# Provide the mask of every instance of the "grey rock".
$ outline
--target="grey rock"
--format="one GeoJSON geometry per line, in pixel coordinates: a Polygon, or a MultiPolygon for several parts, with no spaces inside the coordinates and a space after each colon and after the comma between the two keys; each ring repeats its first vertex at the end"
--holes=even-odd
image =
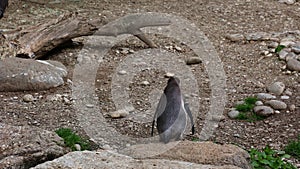
{"type": "Polygon", "coordinates": [[[23,101],[26,102],[30,102],[34,101],[34,97],[30,94],[27,94],[23,96],[23,101]]]}
{"type": "Polygon", "coordinates": [[[115,169],[144,168],[148,168],[157,169],[162,168],[185,169],[195,168],[202,169],[208,169],[206,168],[215,169],[230,169],[228,168],[237,169],[241,169],[238,167],[230,165],[218,166],[198,164],[193,163],[189,162],[170,160],[162,159],[135,159],[129,156],[120,154],[109,150],[100,150],[96,152],[86,151],[78,151],[69,153],[63,156],[52,161],[47,162],[36,166],[31,169],[55,169],[59,168],[68,169],[90,169],[94,168],[105,169],[115,169]]]}
{"type": "Polygon", "coordinates": [[[256,32],[254,33],[250,33],[246,35],[246,39],[249,41],[255,41],[262,40],[266,40],[270,38],[269,36],[270,35],[265,32],[256,32]]]}
{"type": "Polygon", "coordinates": [[[81,147],[80,144],[75,144],[74,146],[77,151],[81,151],[81,147]]]}
{"type": "Polygon", "coordinates": [[[282,50],[277,54],[279,55],[279,59],[284,60],[286,60],[286,56],[288,55],[288,52],[284,50],[282,50]]]}
{"type": "Polygon", "coordinates": [[[254,112],[259,115],[266,117],[271,115],[274,114],[274,111],[271,107],[267,106],[255,106],[254,108],[254,112]]]}
{"type": "Polygon", "coordinates": [[[279,0],[280,3],[284,3],[290,5],[294,4],[296,1],[297,0],[279,0]]]}
{"type": "Polygon", "coordinates": [[[267,45],[269,48],[275,48],[280,44],[276,42],[272,42],[267,45]]]}
{"type": "Polygon", "coordinates": [[[256,101],[255,104],[257,106],[262,106],[263,104],[263,102],[261,101],[256,101]]]}
{"type": "Polygon", "coordinates": [[[27,168],[32,167],[38,164],[61,156],[68,151],[64,148],[64,142],[56,133],[44,130],[31,126],[13,126],[2,123],[0,123],[0,139],[1,147],[0,168],[27,168]]]}
{"type": "Polygon", "coordinates": [[[300,61],[299,61],[295,59],[289,59],[287,62],[287,68],[292,71],[300,71],[300,61]]]}
{"type": "Polygon", "coordinates": [[[226,38],[231,41],[234,42],[242,41],[246,38],[241,34],[230,34],[226,35],[226,38]]]}
{"type": "Polygon", "coordinates": [[[142,85],[145,85],[146,86],[150,84],[148,81],[142,81],[142,85]]]}
{"type": "Polygon", "coordinates": [[[128,111],[125,109],[120,109],[122,110],[113,111],[115,112],[110,112],[109,115],[111,118],[121,118],[125,117],[129,115],[129,111],[128,111]]]}
{"type": "Polygon", "coordinates": [[[286,95],[284,95],[279,98],[283,100],[288,100],[290,97],[286,95]]]}
{"type": "Polygon", "coordinates": [[[187,59],[186,62],[187,65],[197,64],[202,63],[202,61],[200,57],[191,57],[187,59]]]}
{"type": "Polygon", "coordinates": [[[64,82],[64,78],[67,74],[67,70],[65,66],[59,62],[53,61],[44,61],[28,59],[14,58],[8,58],[0,61],[0,70],[1,68],[0,77],[0,91],[15,91],[38,90],[44,90],[62,85],[64,82]]]}
{"type": "Polygon", "coordinates": [[[289,52],[285,57],[285,61],[287,61],[291,59],[297,59],[297,55],[293,52],[289,52]]]}
{"type": "Polygon", "coordinates": [[[267,90],[271,93],[276,94],[274,95],[278,95],[282,94],[285,88],[285,86],[283,82],[275,82],[271,84],[272,85],[267,86],[267,90]]]}
{"type": "Polygon", "coordinates": [[[292,105],[289,106],[289,110],[291,111],[295,111],[296,107],[293,103],[292,105]]]}
{"type": "Polygon", "coordinates": [[[275,99],[277,97],[271,94],[265,93],[258,93],[257,96],[258,99],[261,100],[271,99],[275,99]]]}
{"type": "Polygon", "coordinates": [[[118,72],[118,74],[123,75],[125,75],[127,72],[124,70],[122,70],[118,72]]]}
{"type": "Polygon", "coordinates": [[[292,52],[297,53],[295,54],[300,54],[300,46],[292,46],[292,49],[291,47],[292,52]]]}
{"type": "Polygon", "coordinates": [[[202,142],[184,141],[179,142],[174,142],[167,144],[160,143],[142,144],[132,146],[125,149],[121,152],[132,157],[137,158],[148,158],[150,157],[156,159],[169,159],[181,161],[186,161],[199,164],[209,164],[219,166],[229,165],[239,167],[245,169],[250,169],[249,161],[249,154],[244,150],[234,145],[228,144],[221,145],[210,142],[202,142]],[[163,148],[168,147],[167,150],[163,148]]]}
{"type": "Polygon", "coordinates": [[[265,103],[265,104],[271,106],[273,109],[278,110],[282,110],[287,109],[287,107],[286,103],[283,102],[278,100],[270,100],[266,102],[265,103]]]}
{"type": "Polygon", "coordinates": [[[237,117],[238,117],[238,116],[240,112],[236,110],[230,110],[232,111],[228,112],[228,116],[233,119],[237,117]]]}
{"type": "Polygon", "coordinates": [[[166,78],[173,77],[176,75],[173,73],[167,72],[165,75],[166,78]]]}
{"type": "Polygon", "coordinates": [[[286,47],[290,47],[296,43],[289,39],[282,39],[282,42],[281,40],[280,45],[282,45],[286,47]]]}

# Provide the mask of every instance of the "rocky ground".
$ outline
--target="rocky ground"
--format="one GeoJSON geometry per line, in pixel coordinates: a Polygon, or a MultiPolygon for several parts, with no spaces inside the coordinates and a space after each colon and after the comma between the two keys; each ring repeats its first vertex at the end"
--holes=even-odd
{"type": "MultiPolygon", "coordinates": [[[[287,69],[287,61],[273,52],[275,46],[269,45],[275,42],[279,43],[284,41],[300,42],[300,34],[294,33],[288,33],[276,38],[250,38],[227,38],[231,34],[237,34],[245,36],[255,32],[258,37],[260,32],[280,34],[289,31],[299,31],[300,21],[299,23],[300,3],[286,4],[274,0],[254,1],[243,0],[239,1],[211,1],[205,0],[184,2],[170,1],[166,2],[145,0],[139,1],[96,1],[92,0],[82,1],[46,1],[42,2],[31,0],[18,1],[12,0],[3,19],[1,19],[1,29],[9,30],[45,22],[48,19],[54,18],[67,11],[78,12],[79,15],[87,16],[92,19],[100,17],[110,21],[129,13],[140,12],[157,12],[168,13],[186,18],[195,24],[208,38],[215,48],[223,64],[227,79],[227,101],[224,113],[224,117],[210,140],[219,143],[232,143],[246,149],[253,147],[261,148],[268,144],[277,149],[284,147],[289,141],[298,137],[300,129],[300,83],[299,70],[293,71],[287,69]],[[285,92],[289,91],[289,98],[283,101],[289,106],[294,105],[295,109],[284,109],[261,121],[249,122],[231,119],[226,115],[238,101],[250,96],[254,96],[258,93],[267,93],[267,87],[274,82],[282,82],[285,86],[285,92]]],[[[74,67],[78,63],[77,55],[84,46],[85,38],[79,38],[76,43],[57,49],[44,58],[59,61],[67,67],[68,73],[64,85],[53,89],[42,91],[0,92],[0,122],[12,125],[32,125],[44,129],[53,131],[62,127],[69,127],[84,136],[88,135],[77,119],[76,110],[72,104],[72,92],[71,87],[74,67]],[[34,97],[34,101],[26,102],[22,99],[26,94],[30,94],[34,97]]],[[[104,58],[99,67],[96,78],[96,93],[99,100],[100,109],[107,121],[122,134],[137,138],[149,137],[151,130],[151,123],[138,123],[129,118],[113,119],[108,114],[116,110],[111,93],[112,77],[119,63],[132,53],[148,47],[133,36],[114,46],[104,58]]],[[[150,69],[137,74],[134,78],[129,87],[131,102],[136,110],[144,111],[150,108],[150,102],[145,99],[154,88],[163,89],[166,83],[164,76],[166,72],[160,70],[150,69]]],[[[200,114],[196,120],[196,132],[201,131],[210,103],[211,90],[208,75],[203,64],[189,65],[199,85],[199,101],[200,107],[198,111],[200,114]]],[[[183,60],[194,54],[190,49],[176,40],[156,35],[148,35],[159,47],[180,55],[183,60]]],[[[294,158],[292,163],[299,164],[294,158]]],[[[295,52],[296,57],[300,54],[295,52]]]]}

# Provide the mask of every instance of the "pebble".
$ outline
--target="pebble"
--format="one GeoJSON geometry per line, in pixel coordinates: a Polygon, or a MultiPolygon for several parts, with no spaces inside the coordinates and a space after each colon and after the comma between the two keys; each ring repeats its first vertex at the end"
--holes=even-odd
{"type": "Polygon", "coordinates": [[[77,151],[81,151],[81,146],[78,144],[74,144],[74,146],[77,151]]]}
{"type": "Polygon", "coordinates": [[[173,73],[167,72],[165,75],[166,78],[174,77],[176,75],[173,73]]]}
{"type": "Polygon", "coordinates": [[[127,72],[124,70],[122,70],[117,73],[120,75],[125,75],[127,72]]]}
{"type": "Polygon", "coordinates": [[[267,90],[271,93],[276,94],[274,95],[278,95],[282,94],[283,90],[284,92],[285,86],[283,82],[276,82],[274,83],[273,83],[267,87],[267,90]]]}
{"type": "Polygon", "coordinates": [[[286,47],[289,47],[295,44],[295,42],[289,40],[283,39],[280,43],[280,45],[282,45],[286,47]]]}
{"type": "Polygon", "coordinates": [[[300,46],[292,46],[291,51],[295,53],[296,54],[300,54],[300,46]]]}
{"type": "Polygon", "coordinates": [[[276,42],[272,42],[267,45],[269,48],[276,48],[279,44],[276,42]]]}
{"type": "Polygon", "coordinates": [[[265,93],[258,93],[257,96],[257,98],[261,100],[270,99],[274,99],[277,97],[271,94],[265,93]]]}
{"type": "Polygon", "coordinates": [[[300,71],[300,62],[298,60],[294,59],[289,59],[287,62],[287,68],[292,71],[300,71]]]}
{"type": "Polygon", "coordinates": [[[128,111],[125,109],[120,109],[122,110],[113,111],[115,112],[110,112],[109,115],[111,118],[123,118],[129,115],[129,111],[128,111]]]}
{"type": "Polygon", "coordinates": [[[291,111],[295,111],[296,107],[293,103],[292,105],[289,106],[289,110],[291,111]]]}
{"type": "Polygon", "coordinates": [[[23,97],[23,101],[26,102],[30,102],[34,101],[34,97],[30,94],[25,94],[23,97]]]}
{"type": "Polygon", "coordinates": [[[92,104],[86,104],[86,107],[89,108],[93,108],[95,106],[92,104]]]}
{"type": "Polygon", "coordinates": [[[288,100],[290,97],[286,95],[284,95],[280,97],[282,100],[288,100]]]}
{"type": "Polygon", "coordinates": [[[263,104],[263,102],[261,101],[256,101],[255,104],[257,106],[262,106],[263,104]]]}
{"type": "Polygon", "coordinates": [[[106,143],[103,147],[104,150],[111,150],[111,147],[107,144],[106,143]]]}
{"type": "Polygon", "coordinates": [[[273,109],[278,110],[283,110],[287,109],[287,104],[281,101],[277,100],[271,100],[266,102],[265,103],[265,104],[271,106],[273,109]]]}
{"type": "Polygon", "coordinates": [[[290,5],[294,4],[296,1],[297,0],[279,0],[280,3],[284,3],[290,5]]]}
{"type": "Polygon", "coordinates": [[[284,50],[282,50],[277,54],[279,55],[279,59],[282,60],[286,60],[286,56],[288,55],[288,52],[284,50]]]}
{"type": "Polygon", "coordinates": [[[175,49],[178,51],[182,51],[182,48],[178,46],[175,46],[175,49]]]}
{"type": "Polygon", "coordinates": [[[240,112],[236,110],[230,110],[232,111],[228,112],[228,116],[233,119],[238,117],[238,116],[240,112]]]}
{"type": "Polygon", "coordinates": [[[289,90],[285,90],[285,92],[284,93],[289,96],[292,96],[292,92],[289,90]]]}
{"type": "Polygon", "coordinates": [[[144,86],[151,84],[147,81],[143,81],[142,84],[142,85],[146,85],[144,86]]]}
{"type": "Polygon", "coordinates": [[[285,60],[286,61],[287,61],[291,59],[296,59],[297,57],[297,55],[295,54],[296,53],[290,52],[286,55],[285,60]]]}
{"type": "Polygon", "coordinates": [[[200,57],[189,57],[186,61],[187,66],[188,65],[197,64],[203,63],[202,62],[200,57]]]}
{"type": "Polygon", "coordinates": [[[267,106],[255,106],[254,109],[253,109],[256,114],[266,117],[271,115],[274,114],[274,111],[271,107],[267,106]]]}
{"type": "Polygon", "coordinates": [[[278,110],[273,111],[276,113],[274,114],[280,114],[280,111],[278,110]]]}
{"type": "Polygon", "coordinates": [[[229,34],[225,36],[227,37],[226,38],[231,41],[234,42],[236,42],[244,40],[246,38],[241,34],[229,34]]]}

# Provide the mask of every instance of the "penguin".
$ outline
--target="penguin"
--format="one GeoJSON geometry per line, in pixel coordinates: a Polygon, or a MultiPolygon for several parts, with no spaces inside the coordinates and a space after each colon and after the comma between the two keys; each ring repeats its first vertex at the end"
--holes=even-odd
{"type": "Polygon", "coordinates": [[[183,100],[183,96],[182,96],[179,84],[180,80],[176,77],[170,77],[158,104],[153,120],[152,125],[151,137],[153,133],[155,122],[156,121],[158,133],[159,133],[160,141],[165,143],[165,144],[173,140],[177,141],[183,138],[183,135],[187,125],[188,116],[189,116],[192,128],[192,135],[195,131],[194,128],[194,124],[192,114],[189,108],[189,104],[183,100]]]}
{"type": "Polygon", "coordinates": [[[0,0],[0,19],[3,17],[5,10],[8,4],[8,0],[0,0]]]}

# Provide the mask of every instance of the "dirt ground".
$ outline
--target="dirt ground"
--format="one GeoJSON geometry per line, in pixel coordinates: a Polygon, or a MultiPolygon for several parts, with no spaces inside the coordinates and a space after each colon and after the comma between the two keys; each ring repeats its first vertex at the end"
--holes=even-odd
{"type": "MultiPolygon", "coordinates": [[[[289,140],[296,139],[300,132],[300,79],[299,74],[286,74],[281,68],[286,63],[278,60],[276,56],[266,57],[260,61],[262,48],[261,42],[233,43],[225,39],[225,34],[241,33],[239,34],[258,32],[282,32],[288,30],[299,30],[300,24],[300,2],[290,6],[273,0],[241,0],[237,1],[219,0],[162,1],[140,0],[113,1],[79,0],[40,1],[32,0],[11,0],[4,17],[1,21],[1,29],[8,30],[44,22],[68,11],[76,12],[80,15],[93,19],[101,17],[110,21],[130,13],[141,12],[158,12],[167,13],[183,17],[194,23],[207,36],[214,46],[223,64],[227,79],[227,89],[228,99],[224,113],[225,119],[221,121],[211,140],[218,143],[232,143],[246,149],[253,147],[261,148],[267,145],[279,149],[285,146],[289,140]],[[230,119],[226,114],[236,102],[260,92],[266,92],[266,89],[259,84],[267,85],[276,81],[282,81],[293,94],[286,103],[296,105],[296,110],[292,112],[281,111],[281,113],[273,115],[262,121],[248,122],[230,119]]],[[[47,97],[57,94],[64,94],[69,97],[72,91],[67,82],[64,86],[46,91],[30,92],[20,92],[0,93],[0,122],[16,125],[34,125],[52,131],[62,127],[69,127],[80,133],[85,135],[84,129],[79,125],[73,105],[62,102],[50,102],[47,97]],[[24,103],[21,98],[26,94],[31,94],[38,99],[31,103],[24,103]]],[[[133,122],[129,119],[110,119],[106,113],[116,110],[111,97],[111,89],[112,74],[121,60],[128,54],[116,52],[126,48],[137,51],[148,47],[133,36],[115,46],[104,59],[100,65],[97,73],[96,92],[99,99],[99,105],[107,121],[123,134],[135,137],[149,137],[151,130],[151,123],[139,123],[133,122]]],[[[152,89],[157,88],[162,90],[167,80],[163,77],[164,73],[158,70],[148,70],[136,75],[129,88],[132,103],[136,109],[145,110],[149,107],[149,102],[144,99],[152,89]],[[151,83],[146,88],[139,84],[145,80],[151,83]]],[[[197,80],[201,90],[199,102],[201,115],[196,120],[196,131],[201,131],[205,114],[208,110],[209,104],[209,98],[211,94],[207,73],[205,67],[201,64],[190,66],[197,80]]],[[[45,58],[60,61],[69,69],[68,79],[72,79],[72,71],[77,62],[76,54],[82,49],[82,45],[75,43],[65,48],[56,49],[45,58]]],[[[180,46],[183,50],[179,52],[184,57],[191,53],[184,46],[174,40],[154,35],[149,35],[156,45],[162,48],[169,46],[180,46]]]]}

